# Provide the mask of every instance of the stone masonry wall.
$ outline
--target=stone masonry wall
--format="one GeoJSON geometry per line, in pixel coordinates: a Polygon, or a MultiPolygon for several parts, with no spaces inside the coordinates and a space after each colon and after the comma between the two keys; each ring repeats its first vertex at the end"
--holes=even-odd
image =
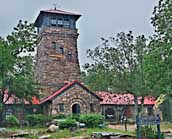
{"type": "Polygon", "coordinates": [[[59,96],[53,100],[52,105],[52,113],[50,114],[58,114],[62,113],[66,114],[71,114],[72,112],[72,106],[75,104],[79,104],[80,106],[81,113],[100,113],[100,103],[99,99],[98,99],[86,91],[87,90],[82,89],[79,85],[75,85],[69,89],[59,96]],[[59,108],[59,104],[62,104],[62,102],[64,106],[64,110],[65,111],[61,112],[59,108]],[[93,104],[93,112],[91,109],[90,104],[93,104]]]}
{"type": "Polygon", "coordinates": [[[76,29],[72,29],[56,27],[45,27],[41,32],[39,35],[39,42],[37,46],[36,64],[35,73],[36,78],[41,85],[42,87],[41,92],[45,95],[47,95],[58,89],[60,87],[66,82],[70,82],[74,80],[80,80],[80,70],[78,58],[77,42],[78,34],[76,29]],[[65,53],[61,54],[60,55],[60,47],[63,47],[65,53]],[[57,46],[56,48],[52,48],[52,42],[55,42],[57,46]],[[70,60],[67,58],[69,53],[73,54],[72,55],[72,58],[70,60]]]}

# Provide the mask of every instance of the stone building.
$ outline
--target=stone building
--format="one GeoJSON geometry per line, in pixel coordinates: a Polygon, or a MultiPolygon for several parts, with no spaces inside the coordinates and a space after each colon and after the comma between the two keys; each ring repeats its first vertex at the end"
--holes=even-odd
{"type": "Polygon", "coordinates": [[[79,80],[80,78],[80,70],[78,58],[77,41],[78,35],[79,35],[76,28],[76,22],[81,15],[68,12],[60,10],[55,9],[53,10],[46,10],[40,11],[40,12],[35,22],[35,27],[37,27],[38,33],[38,41],[37,48],[36,63],[35,74],[36,78],[40,84],[41,86],[41,93],[45,96],[55,91],[67,83],[68,83],[75,80],[79,80]]]}
{"type": "MultiPolygon", "coordinates": [[[[38,33],[38,39],[36,60],[35,75],[37,79],[41,86],[42,99],[38,100],[33,97],[32,104],[25,104],[24,109],[17,104],[17,106],[21,112],[19,117],[28,114],[42,113],[50,115],[64,113],[62,114],[81,113],[102,113],[106,118],[110,117],[116,120],[120,120],[121,115],[125,115],[128,117],[132,117],[133,113],[134,103],[132,94],[127,94],[121,95],[108,92],[104,92],[94,93],[84,86],[80,80],[80,68],[78,59],[77,40],[79,34],[76,27],[76,22],[81,15],[60,10],[55,9],[53,10],[45,10],[40,12],[35,22],[35,27],[37,27],[38,33]]],[[[15,96],[10,98],[8,102],[6,102],[6,108],[3,114],[7,116],[15,113],[16,109],[14,106],[15,102],[15,96]]],[[[155,100],[146,98],[144,104],[145,107],[148,112],[148,114],[152,114],[153,107],[155,103],[155,100]]],[[[8,99],[8,92],[6,96],[8,99]]]]}
{"type": "MultiPolygon", "coordinates": [[[[101,107],[101,113],[108,119],[112,119],[116,121],[120,121],[122,116],[123,117],[126,116],[127,118],[131,118],[132,119],[134,115],[134,97],[133,95],[128,93],[129,94],[121,94],[109,92],[97,92],[96,94],[102,99],[100,103],[101,107]]],[[[150,96],[145,96],[144,99],[144,114],[149,115],[153,115],[154,113],[154,106],[156,102],[155,103],[155,98],[150,96]]],[[[138,97],[138,107],[140,110],[141,106],[141,101],[142,97],[138,97]]]]}
{"type": "Polygon", "coordinates": [[[49,114],[50,115],[59,114],[84,113],[100,113],[101,110],[100,105],[101,98],[91,91],[81,83],[77,81],[74,81],[67,84],[61,88],[45,98],[41,99],[39,104],[41,105],[43,109],[43,113],[49,114]]]}
{"type": "MultiPolygon", "coordinates": [[[[41,85],[41,92],[44,97],[39,103],[42,108],[44,113],[49,114],[56,114],[63,113],[67,114],[74,113],[101,113],[106,116],[111,114],[116,119],[121,115],[125,113],[128,117],[131,117],[134,106],[133,102],[121,101],[121,100],[125,100],[125,95],[121,96],[121,99],[118,98],[119,95],[116,95],[108,93],[105,96],[102,92],[98,95],[92,92],[87,88],[80,82],[80,68],[78,59],[77,40],[79,34],[76,27],[76,23],[81,15],[73,13],[55,9],[53,10],[44,10],[40,12],[35,22],[38,32],[38,37],[36,65],[36,71],[35,69],[36,78],[41,85]],[[111,101],[115,99],[121,103],[111,101]],[[107,95],[109,100],[107,101],[107,95]]],[[[131,95],[127,95],[127,100],[133,101],[131,95]]],[[[148,108],[152,108],[153,106],[151,103],[149,106],[148,108]]]]}
{"type": "Polygon", "coordinates": [[[45,10],[40,12],[35,22],[35,26],[37,27],[38,33],[38,39],[36,61],[36,65],[35,72],[36,78],[41,85],[41,89],[40,91],[44,97],[39,103],[42,108],[44,113],[49,114],[56,114],[63,113],[67,114],[74,113],[100,113],[100,98],[95,94],[89,90],[82,84],[80,82],[80,68],[78,58],[77,42],[78,34],[76,26],[76,22],[81,15],[68,12],[60,10],[55,9],[53,10],[45,10]]]}

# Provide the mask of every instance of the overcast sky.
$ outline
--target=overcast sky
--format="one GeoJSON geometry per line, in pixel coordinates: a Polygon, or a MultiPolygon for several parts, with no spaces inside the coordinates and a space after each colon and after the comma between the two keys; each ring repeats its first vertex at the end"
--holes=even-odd
{"type": "MultiPolygon", "coordinates": [[[[85,53],[87,48],[93,48],[97,46],[101,43],[100,38],[105,37],[115,36],[117,33],[122,31],[127,32],[131,29],[135,35],[143,34],[147,36],[151,35],[153,32],[153,28],[150,22],[150,18],[151,18],[154,6],[158,4],[158,0],[60,0],[59,4],[61,9],[81,14],[82,16],[78,21],[77,27],[80,33],[78,41],[79,56],[80,64],[83,65],[86,60],[86,55],[85,53]]],[[[29,21],[30,22],[34,22],[40,10],[53,8],[53,4],[59,0],[0,0],[0,36],[4,37],[12,31],[13,27],[17,24],[20,19],[29,21]]]]}

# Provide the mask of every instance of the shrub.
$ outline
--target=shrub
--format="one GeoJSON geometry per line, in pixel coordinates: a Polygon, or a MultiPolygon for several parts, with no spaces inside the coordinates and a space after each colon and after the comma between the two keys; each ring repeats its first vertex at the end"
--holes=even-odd
{"type": "Polygon", "coordinates": [[[65,120],[60,122],[59,125],[60,130],[61,129],[65,129],[66,128],[67,129],[75,127],[77,127],[76,120],[74,119],[69,118],[65,120]]]}
{"type": "Polygon", "coordinates": [[[92,127],[90,128],[95,127],[99,127],[99,124],[103,124],[104,118],[102,115],[96,114],[86,114],[84,115],[80,115],[79,122],[87,124],[86,125],[86,127],[92,127]]]}
{"type": "Polygon", "coordinates": [[[19,120],[13,115],[9,115],[6,120],[8,126],[12,127],[16,127],[19,126],[19,120]]]}
{"type": "Polygon", "coordinates": [[[26,121],[27,124],[28,122],[28,126],[43,126],[44,125],[52,119],[49,117],[50,116],[39,114],[34,114],[32,115],[26,115],[25,119],[26,121]]]}
{"type": "Polygon", "coordinates": [[[79,121],[80,115],[81,114],[72,114],[68,115],[69,118],[74,119],[77,121],[79,121]]]}
{"type": "MultiPolygon", "coordinates": [[[[154,129],[150,126],[143,126],[143,128],[142,126],[140,130],[141,132],[141,137],[143,138],[154,139],[158,138],[158,135],[157,131],[153,130],[154,129]]],[[[164,139],[164,135],[165,134],[161,133],[161,139],[164,139]]]]}
{"type": "Polygon", "coordinates": [[[56,115],[52,115],[51,118],[52,119],[65,119],[66,117],[66,115],[64,114],[60,114],[56,115]]]}

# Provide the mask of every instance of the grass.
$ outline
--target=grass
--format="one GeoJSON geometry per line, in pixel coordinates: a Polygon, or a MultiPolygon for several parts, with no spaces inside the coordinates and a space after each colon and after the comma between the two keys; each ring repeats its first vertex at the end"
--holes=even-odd
{"type": "Polygon", "coordinates": [[[94,132],[111,132],[125,134],[123,133],[134,136],[134,132],[126,132],[122,130],[113,129],[107,128],[99,129],[101,128],[89,128],[87,129],[81,129],[74,131],[76,132],[71,132],[71,131],[66,129],[57,131],[56,133],[52,133],[51,135],[53,139],[62,138],[66,138],[80,136],[89,136],[94,132]]]}
{"type": "Polygon", "coordinates": [[[161,123],[161,125],[160,126],[162,131],[171,130],[172,130],[172,123],[161,123]]]}
{"type": "MultiPolygon", "coordinates": [[[[172,123],[167,122],[163,122],[160,124],[160,128],[161,132],[168,131],[168,130],[172,131],[172,123]]],[[[157,131],[157,126],[155,125],[150,126],[156,131],[157,131]]]]}
{"type": "MultiPolygon", "coordinates": [[[[133,136],[135,135],[134,131],[126,131],[118,129],[112,129],[107,127],[105,128],[90,128],[80,129],[73,132],[70,132],[72,131],[66,129],[62,130],[58,130],[57,132],[53,133],[47,133],[47,128],[33,127],[27,127],[25,128],[9,128],[9,131],[15,132],[16,131],[33,131],[37,132],[39,136],[46,135],[51,135],[51,139],[57,139],[74,137],[81,136],[89,136],[94,132],[109,132],[125,134],[133,136]]],[[[161,131],[169,130],[172,129],[172,123],[161,123],[161,131]]],[[[25,139],[38,139],[38,137],[34,136],[30,136],[25,139]]],[[[154,127],[156,131],[156,126],[154,126],[154,127]]]]}
{"type": "MultiPolygon", "coordinates": [[[[53,133],[48,133],[46,132],[47,128],[37,128],[33,127],[35,128],[18,128],[20,129],[15,128],[11,128],[8,130],[13,131],[20,131],[18,130],[27,131],[34,131],[38,132],[39,136],[46,135],[48,134],[51,135],[51,139],[54,139],[67,138],[81,136],[89,136],[94,132],[111,132],[124,134],[124,133],[128,135],[133,135],[134,137],[134,132],[125,131],[116,129],[106,128],[90,128],[80,129],[73,132],[70,132],[72,131],[66,129],[62,130],[58,130],[57,132],[53,133]]],[[[34,136],[28,136],[27,139],[38,139],[38,137],[34,136]]]]}

